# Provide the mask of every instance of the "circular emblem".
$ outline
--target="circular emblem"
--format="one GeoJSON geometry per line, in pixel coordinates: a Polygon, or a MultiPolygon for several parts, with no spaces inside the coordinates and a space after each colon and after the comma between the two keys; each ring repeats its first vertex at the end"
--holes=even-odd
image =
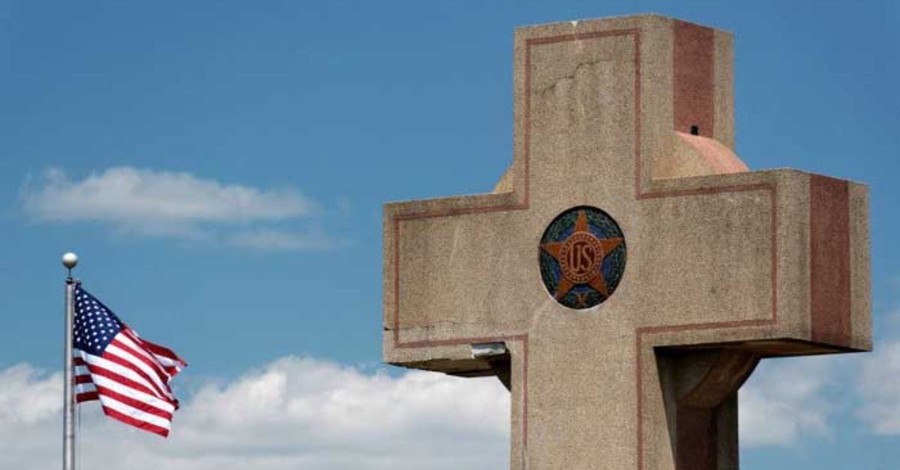
{"type": "Polygon", "coordinates": [[[621,281],[626,261],[626,247],[623,234],[617,223],[607,214],[601,210],[590,206],[579,206],[561,213],[549,224],[542,237],[539,249],[539,264],[543,281],[547,291],[561,304],[572,309],[587,309],[603,303],[615,290],[621,281]]]}

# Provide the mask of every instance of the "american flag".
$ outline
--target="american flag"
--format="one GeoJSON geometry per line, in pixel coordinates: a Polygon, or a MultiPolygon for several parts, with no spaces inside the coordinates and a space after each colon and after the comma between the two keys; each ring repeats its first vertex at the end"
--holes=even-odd
{"type": "Polygon", "coordinates": [[[169,380],[182,370],[187,364],[169,349],[142,339],[108,308],[79,285],[74,290],[75,307],[73,331],[73,342],[75,393],[76,402],[99,400],[106,415],[132,426],[166,437],[170,430],[173,411],[178,408],[178,403],[169,386],[169,380]]]}

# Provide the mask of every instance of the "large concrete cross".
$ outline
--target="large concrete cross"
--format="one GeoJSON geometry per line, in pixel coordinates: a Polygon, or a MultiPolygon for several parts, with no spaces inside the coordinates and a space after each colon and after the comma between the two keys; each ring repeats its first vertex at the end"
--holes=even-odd
{"type": "Polygon", "coordinates": [[[567,469],[737,469],[737,390],[761,358],[871,350],[867,190],[859,184],[793,170],[750,171],[734,154],[731,34],[663,17],[648,15],[520,28],[515,35],[515,153],[511,167],[491,194],[387,204],[384,223],[384,360],[393,364],[466,376],[497,374],[512,391],[512,468],[518,470],[567,469]],[[502,342],[496,356],[473,354],[473,345],[502,342]]]}

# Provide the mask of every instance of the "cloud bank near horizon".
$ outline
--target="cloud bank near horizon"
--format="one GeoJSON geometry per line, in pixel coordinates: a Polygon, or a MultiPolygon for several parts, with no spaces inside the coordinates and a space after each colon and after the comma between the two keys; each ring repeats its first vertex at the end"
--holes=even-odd
{"type": "MultiPolygon", "coordinates": [[[[383,372],[366,373],[358,368],[307,358],[287,357],[272,362],[225,385],[205,384],[197,390],[175,415],[172,433],[167,441],[105,418],[95,403],[82,407],[83,421],[80,428],[80,460],[87,469],[98,465],[135,470],[167,469],[174,470],[282,470],[308,468],[327,470],[350,469],[457,469],[463,466],[494,468],[508,467],[509,394],[496,379],[464,379],[423,372],[409,372],[395,378],[383,372]]],[[[59,465],[62,382],[60,373],[48,375],[22,363],[0,372],[0,468],[53,468],[59,465]]]]}
{"type": "MultiPolygon", "coordinates": [[[[509,459],[509,394],[495,378],[465,379],[412,370],[399,376],[309,358],[285,357],[263,366],[225,384],[208,383],[199,387],[176,414],[171,437],[166,441],[105,418],[93,403],[83,407],[80,437],[81,462],[88,468],[100,463],[133,470],[167,469],[176,470],[283,470],[301,468],[382,470],[411,469],[507,468],[509,459]]],[[[831,438],[839,408],[829,393],[843,384],[826,357],[764,362],[741,392],[741,438],[743,447],[793,447],[805,441],[831,438]]],[[[0,468],[51,468],[58,465],[62,383],[60,373],[48,374],[24,363],[0,371],[0,468]]],[[[858,394],[874,398],[857,412],[875,433],[899,435],[900,400],[890,388],[872,392],[875,383],[882,384],[882,375],[900,365],[900,343],[891,343],[865,361],[858,394]]]]}

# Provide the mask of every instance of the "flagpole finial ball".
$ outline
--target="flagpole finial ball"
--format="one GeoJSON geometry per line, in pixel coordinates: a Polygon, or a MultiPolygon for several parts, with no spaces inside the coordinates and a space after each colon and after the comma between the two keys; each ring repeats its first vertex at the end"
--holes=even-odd
{"type": "Polygon", "coordinates": [[[78,261],[78,256],[74,253],[68,252],[63,255],[62,259],[62,263],[66,268],[71,270],[77,265],[78,261]]]}

